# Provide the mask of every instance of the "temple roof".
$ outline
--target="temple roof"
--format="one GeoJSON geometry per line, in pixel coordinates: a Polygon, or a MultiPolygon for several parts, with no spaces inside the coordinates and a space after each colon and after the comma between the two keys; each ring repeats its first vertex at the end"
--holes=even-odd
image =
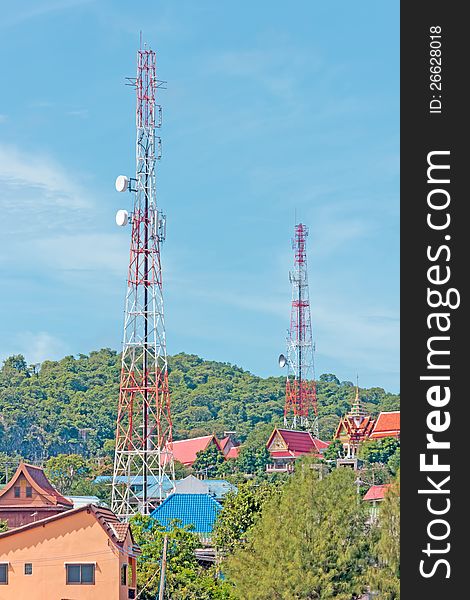
{"type": "Polygon", "coordinates": [[[267,443],[267,447],[269,448],[276,434],[277,433],[282,439],[285,445],[286,451],[292,452],[291,456],[311,453],[318,454],[329,445],[328,443],[313,437],[311,433],[307,431],[284,429],[275,428],[270,437],[267,443]]]}
{"type": "Polygon", "coordinates": [[[396,437],[400,436],[400,411],[393,411],[389,412],[381,412],[377,420],[370,436],[371,438],[396,437]]]}

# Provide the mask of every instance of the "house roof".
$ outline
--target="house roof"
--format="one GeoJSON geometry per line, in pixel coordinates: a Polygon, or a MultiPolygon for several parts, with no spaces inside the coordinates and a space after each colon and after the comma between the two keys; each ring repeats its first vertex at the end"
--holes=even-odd
{"type": "Polygon", "coordinates": [[[383,500],[385,496],[387,490],[391,484],[385,484],[381,485],[375,485],[371,486],[363,498],[364,501],[372,501],[383,500]]]}
{"type": "Polygon", "coordinates": [[[217,438],[213,435],[194,438],[175,441],[172,442],[173,455],[174,459],[185,465],[192,465],[196,459],[197,453],[206,449],[210,443],[215,443],[220,451],[221,448],[217,438]]]}
{"type": "Polygon", "coordinates": [[[389,412],[381,412],[370,435],[371,438],[396,437],[400,435],[400,411],[391,411],[389,412]]]}
{"type": "Polygon", "coordinates": [[[275,428],[270,437],[267,443],[268,449],[276,433],[278,433],[284,441],[289,452],[293,453],[292,456],[297,456],[310,453],[318,454],[330,444],[328,443],[313,437],[310,432],[306,431],[283,429],[275,428]]]}
{"type": "Polygon", "coordinates": [[[164,500],[151,514],[166,530],[170,529],[172,521],[176,519],[180,521],[182,526],[193,525],[195,533],[211,533],[217,516],[221,509],[221,505],[208,494],[185,494],[173,493],[164,500]]]}
{"type": "Polygon", "coordinates": [[[38,494],[39,494],[47,498],[52,504],[73,508],[73,503],[62,495],[59,491],[54,488],[47,478],[42,468],[36,466],[21,462],[16,471],[10,480],[0,491],[0,498],[6,494],[14,486],[22,474],[38,494]]]}
{"type": "Polygon", "coordinates": [[[238,458],[241,447],[239,446],[235,446],[230,449],[226,455],[226,459],[234,459],[238,458]]]}
{"type": "Polygon", "coordinates": [[[66,519],[78,513],[85,511],[90,514],[92,514],[115,544],[121,547],[126,539],[128,532],[131,537],[132,542],[135,546],[130,527],[128,523],[121,523],[113,512],[109,508],[93,505],[86,505],[60,513],[56,515],[43,519],[38,520],[16,528],[8,530],[0,534],[0,540],[7,536],[14,535],[33,528],[47,526],[50,522],[54,522],[62,519],[66,519]]]}
{"type": "Polygon", "coordinates": [[[230,440],[231,438],[230,436],[226,436],[218,441],[222,450],[226,448],[225,447],[230,440]]]}

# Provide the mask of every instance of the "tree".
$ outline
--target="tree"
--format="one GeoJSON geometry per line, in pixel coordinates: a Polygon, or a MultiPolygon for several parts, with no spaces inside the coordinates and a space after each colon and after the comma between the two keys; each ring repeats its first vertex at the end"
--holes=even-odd
{"type": "Polygon", "coordinates": [[[227,560],[227,572],[238,598],[245,600],[300,600],[304,599],[327,600],[350,600],[355,595],[360,595],[364,588],[363,578],[369,558],[369,538],[365,529],[365,508],[357,502],[354,481],[354,473],[348,469],[336,469],[328,476],[320,480],[316,471],[310,468],[307,461],[282,489],[280,497],[267,503],[258,522],[250,530],[246,547],[239,548],[227,560]]]}
{"type": "Polygon", "coordinates": [[[192,467],[195,472],[205,474],[206,476],[217,475],[219,467],[221,467],[225,461],[224,455],[214,443],[211,443],[205,450],[199,451],[196,455],[196,459],[192,466],[192,467]]]}
{"type": "Polygon", "coordinates": [[[371,589],[378,591],[380,600],[398,600],[400,596],[400,485],[399,476],[388,490],[380,507],[376,540],[373,547],[373,551],[375,558],[375,565],[370,569],[369,574],[371,589]]]}
{"type": "Polygon", "coordinates": [[[393,475],[397,474],[400,468],[400,447],[397,447],[394,453],[395,454],[392,454],[388,460],[388,465],[389,469],[393,475]]]}
{"type": "Polygon", "coordinates": [[[8,524],[6,520],[1,520],[0,518],[0,533],[8,530],[8,524]]]}
{"type": "Polygon", "coordinates": [[[344,451],[342,442],[338,438],[332,442],[330,444],[324,451],[323,456],[326,460],[334,460],[344,457],[344,451]]]}
{"type": "Polygon", "coordinates": [[[213,536],[213,541],[217,549],[224,554],[233,552],[236,547],[244,544],[247,533],[258,519],[261,513],[263,507],[267,500],[277,493],[277,489],[274,485],[270,484],[255,485],[251,483],[246,483],[239,486],[237,493],[231,492],[225,496],[223,507],[217,518],[214,529],[213,536]]]}
{"type": "Polygon", "coordinates": [[[320,375],[320,378],[319,378],[321,382],[332,383],[336,383],[334,384],[340,385],[340,381],[339,380],[334,374],[328,373],[329,374],[324,374],[320,375]]]}
{"type": "Polygon", "coordinates": [[[55,457],[49,458],[45,464],[45,471],[48,478],[57,488],[62,494],[68,494],[76,490],[78,484],[90,474],[90,467],[87,460],[81,456],[76,454],[62,454],[55,457]]]}
{"type": "Polygon", "coordinates": [[[376,440],[370,440],[366,441],[361,445],[359,457],[366,462],[370,464],[377,463],[387,464],[390,458],[396,451],[400,444],[398,439],[391,437],[388,437],[376,440]]]}

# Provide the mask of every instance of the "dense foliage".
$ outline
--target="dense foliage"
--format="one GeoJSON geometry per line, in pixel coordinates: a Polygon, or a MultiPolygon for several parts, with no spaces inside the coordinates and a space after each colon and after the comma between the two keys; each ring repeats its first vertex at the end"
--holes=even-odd
{"type": "Polygon", "coordinates": [[[340,600],[350,600],[354,593],[358,595],[365,589],[364,577],[370,560],[369,536],[367,535],[365,507],[357,501],[354,482],[354,473],[348,469],[336,469],[326,477],[319,479],[317,470],[309,468],[309,462],[303,462],[295,475],[283,487],[280,495],[267,502],[259,519],[249,531],[247,544],[238,549],[227,560],[224,568],[233,583],[237,597],[244,600],[281,600],[302,599],[329,600],[334,597],[340,600]]]}
{"type": "Polygon", "coordinates": [[[214,544],[222,556],[232,552],[238,547],[244,545],[248,533],[257,521],[266,502],[279,492],[280,487],[266,483],[259,485],[250,483],[239,486],[237,493],[230,492],[225,498],[223,508],[219,514],[214,528],[213,537],[214,544]]]}
{"type": "MultiPolygon", "coordinates": [[[[103,349],[86,355],[68,356],[58,361],[45,361],[40,365],[29,366],[22,355],[8,357],[0,371],[0,450],[8,456],[20,455],[30,460],[43,461],[58,454],[80,454],[86,457],[112,455],[119,384],[120,356],[113,350],[103,349]]],[[[171,393],[175,439],[212,433],[221,436],[225,430],[234,430],[242,442],[257,425],[282,423],[285,381],[283,377],[260,378],[232,364],[204,360],[196,356],[182,353],[169,358],[169,380],[171,393]]],[[[330,439],[338,423],[339,417],[348,410],[354,397],[355,390],[351,382],[340,382],[333,374],[321,375],[317,385],[321,438],[330,439]]],[[[399,397],[380,388],[361,389],[361,396],[367,409],[375,416],[380,410],[398,409],[399,397]]],[[[247,457],[247,461],[262,463],[265,457],[247,457]]]]}
{"type": "Polygon", "coordinates": [[[201,567],[196,560],[195,551],[200,545],[199,537],[187,527],[180,527],[176,522],[169,532],[164,531],[155,520],[141,515],[137,515],[131,519],[131,526],[135,541],[139,544],[141,551],[137,564],[137,582],[141,600],[153,600],[157,597],[160,580],[160,569],[165,535],[168,535],[167,556],[167,564],[165,582],[165,597],[174,600],[228,600],[232,597],[230,593],[231,586],[219,580],[213,570],[207,570],[201,567]]]}
{"type": "Polygon", "coordinates": [[[370,585],[375,590],[378,600],[398,600],[400,596],[400,485],[399,474],[389,489],[381,506],[373,550],[375,562],[369,573],[370,585]]]}

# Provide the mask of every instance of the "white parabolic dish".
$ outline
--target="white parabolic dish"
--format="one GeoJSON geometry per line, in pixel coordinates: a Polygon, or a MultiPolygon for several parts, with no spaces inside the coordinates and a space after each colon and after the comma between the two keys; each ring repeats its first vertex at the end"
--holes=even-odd
{"type": "Polygon", "coordinates": [[[119,192],[123,192],[127,191],[129,183],[129,179],[125,176],[121,175],[116,178],[115,186],[117,191],[119,192]]]}
{"type": "Polygon", "coordinates": [[[125,210],[121,209],[117,211],[115,219],[116,219],[116,224],[121,227],[126,225],[128,224],[129,216],[128,212],[125,210]]]}

